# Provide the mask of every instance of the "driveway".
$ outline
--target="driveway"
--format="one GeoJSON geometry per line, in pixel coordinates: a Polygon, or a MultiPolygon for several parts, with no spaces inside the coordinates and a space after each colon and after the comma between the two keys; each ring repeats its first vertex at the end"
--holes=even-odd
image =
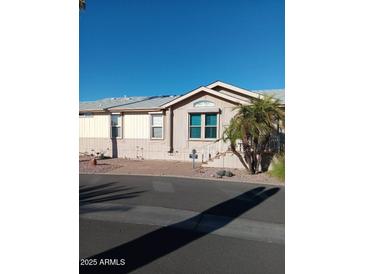
{"type": "Polygon", "coordinates": [[[90,267],[84,266],[79,269],[83,273],[99,273],[106,270],[110,273],[270,273],[284,273],[284,196],[285,188],[262,185],[167,177],[104,175],[80,175],[80,257],[100,260],[104,258],[125,258],[126,266],[107,266],[90,267]]]}

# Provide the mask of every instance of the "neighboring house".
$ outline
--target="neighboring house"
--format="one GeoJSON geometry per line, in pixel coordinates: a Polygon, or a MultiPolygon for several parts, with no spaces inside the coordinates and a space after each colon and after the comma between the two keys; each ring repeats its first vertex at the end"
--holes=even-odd
{"type": "Polygon", "coordinates": [[[220,139],[224,130],[236,112],[233,108],[240,104],[250,104],[250,98],[259,98],[261,94],[275,94],[282,102],[284,108],[284,90],[269,90],[251,91],[218,81],[209,85],[200,87],[181,96],[166,96],[111,98],[92,102],[80,102],[79,118],[80,132],[79,148],[81,153],[95,154],[100,151],[106,156],[123,158],[140,159],[157,159],[189,161],[189,155],[194,148],[198,152],[198,161],[202,161],[207,166],[230,167],[237,168],[242,167],[237,158],[227,151],[228,144],[223,143],[220,139]]]}

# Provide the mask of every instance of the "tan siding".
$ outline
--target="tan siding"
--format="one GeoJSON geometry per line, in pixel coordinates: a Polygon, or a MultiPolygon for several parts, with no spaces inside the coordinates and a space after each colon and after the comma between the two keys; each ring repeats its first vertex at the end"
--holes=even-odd
{"type": "Polygon", "coordinates": [[[124,138],[129,139],[149,139],[150,137],[150,120],[149,122],[150,117],[149,114],[144,114],[138,113],[134,114],[129,114],[125,113],[124,116],[124,138]]]}
{"type": "Polygon", "coordinates": [[[219,121],[218,122],[217,137],[221,138],[225,126],[229,125],[230,118],[234,116],[235,112],[233,109],[237,105],[206,93],[202,92],[179,103],[174,107],[174,149],[180,152],[184,152],[189,153],[193,147],[198,150],[203,147],[212,142],[208,140],[203,140],[199,141],[195,140],[189,140],[188,119],[188,113],[189,109],[194,109],[194,103],[201,100],[206,100],[214,103],[221,111],[221,113],[218,117],[219,121]]]}
{"type": "Polygon", "coordinates": [[[110,137],[110,115],[106,115],[104,114],[102,115],[96,114],[89,117],[87,117],[79,116],[79,137],[82,138],[106,138],[110,137]]]}

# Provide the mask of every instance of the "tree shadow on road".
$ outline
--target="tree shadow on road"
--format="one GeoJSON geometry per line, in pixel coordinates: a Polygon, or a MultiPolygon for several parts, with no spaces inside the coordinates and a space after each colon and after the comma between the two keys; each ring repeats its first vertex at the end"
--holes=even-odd
{"type": "Polygon", "coordinates": [[[166,227],[161,228],[140,237],[136,239],[98,254],[88,259],[97,259],[98,261],[108,259],[125,259],[125,266],[106,266],[102,265],[92,266],[80,266],[80,273],[128,273],[152,262],[196,240],[225,226],[244,213],[253,208],[278,192],[280,188],[272,188],[265,190],[265,187],[257,187],[253,189],[208,209],[193,217],[166,227]],[[192,228],[193,223],[196,227],[204,215],[219,215],[229,217],[216,224],[212,224],[203,232],[198,232],[193,229],[181,229],[184,228],[192,228]]]}
{"type": "Polygon", "coordinates": [[[79,202],[80,206],[91,204],[104,202],[108,202],[123,199],[132,198],[138,196],[145,191],[129,191],[135,188],[131,187],[121,186],[117,185],[117,182],[109,182],[111,183],[99,184],[91,187],[87,186],[80,186],[79,191],[79,202]]]}

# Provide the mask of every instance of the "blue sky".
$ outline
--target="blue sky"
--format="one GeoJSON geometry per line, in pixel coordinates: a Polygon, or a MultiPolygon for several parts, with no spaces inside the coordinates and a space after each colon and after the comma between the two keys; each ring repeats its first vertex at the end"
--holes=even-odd
{"type": "Polygon", "coordinates": [[[153,95],[182,94],[199,86],[219,80],[250,89],[284,88],[284,0],[152,0],[111,0],[107,1],[87,0],[87,9],[80,14],[80,101],[92,100],[110,97],[153,95]]]}

